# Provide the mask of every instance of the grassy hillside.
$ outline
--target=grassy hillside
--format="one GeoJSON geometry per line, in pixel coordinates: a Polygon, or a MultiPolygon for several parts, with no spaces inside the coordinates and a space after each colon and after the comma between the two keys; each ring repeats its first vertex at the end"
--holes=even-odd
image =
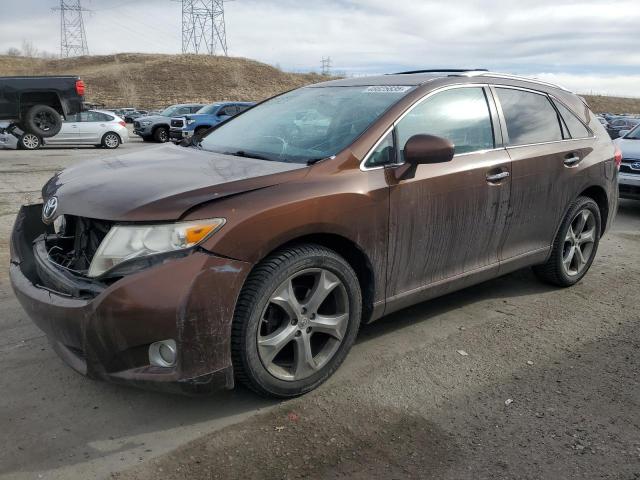
{"type": "MultiPolygon", "coordinates": [[[[105,56],[92,56],[54,60],[0,56],[0,75],[38,75],[73,74],[81,76],[87,84],[87,101],[97,103],[103,103],[111,107],[132,106],[143,108],[161,108],[173,103],[190,102],[208,102],[228,100],[257,101],[296,87],[325,80],[327,78],[316,74],[300,74],[286,73],[271,66],[252,60],[239,58],[186,55],[170,55],[125,53],[105,56]]],[[[595,112],[640,113],[640,99],[584,95],[595,112]]]]}
{"type": "Polygon", "coordinates": [[[42,75],[71,74],[82,76],[87,85],[87,101],[106,104],[111,107],[126,106],[136,106],[142,108],[161,108],[174,103],[191,102],[208,102],[228,100],[247,101],[257,101],[296,87],[325,80],[327,78],[316,74],[298,74],[286,73],[266,64],[242,58],[184,55],[127,54],[92,56],[54,60],[0,56],[0,76],[17,75],[42,75]]]}

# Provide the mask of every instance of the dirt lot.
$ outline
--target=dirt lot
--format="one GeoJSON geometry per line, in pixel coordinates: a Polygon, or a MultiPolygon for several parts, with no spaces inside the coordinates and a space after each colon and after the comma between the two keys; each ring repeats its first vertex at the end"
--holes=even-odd
{"type": "MultiPolygon", "coordinates": [[[[622,202],[615,226],[603,240],[595,264],[583,282],[570,290],[556,290],[541,284],[526,270],[396,313],[364,329],[345,364],[329,382],[308,396],[284,403],[267,402],[242,389],[205,398],[174,397],[89,381],[71,371],[56,357],[39,331],[29,322],[14,298],[7,281],[8,237],[14,214],[21,202],[37,200],[41,184],[56,170],[85,158],[109,153],[92,148],[0,153],[0,370],[0,478],[123,479],[297,478],[574,479],[595,478],[640,479],[640,337],[638,285],[640,281],[640,202],[622,202]]],[[[155,148],[135,141],[123,148],[155,148]]]]}

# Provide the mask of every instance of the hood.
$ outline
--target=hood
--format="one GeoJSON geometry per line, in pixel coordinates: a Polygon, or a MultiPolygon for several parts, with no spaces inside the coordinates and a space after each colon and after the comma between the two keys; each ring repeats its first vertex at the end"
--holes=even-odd
{"type": "Polygon", "coordinates": [[[259,160],[225,155],[167,144],[163,144],[133,153],[87,161],[62,171],[49,180],[43,189],[42,195],[45,202],[54,195],[58,200],[56,216],[65,214],[112,221],[170,221],[177,220],[193,207],[227,196],[272,186],[303,177],[308,170],[306,165],[259,160]]]}
{"type": "Polygon", "coordinates": [[[171,118],[166,116],[158,115],[152,115],[150,116],[143,116],[135,118],[135,121],[141,122],[146,121],[150,121],[154,123],[163,121],[167,121],[171,118]]]}
{"type": "Polygon", "coordinates": [[[619,138],[613,141],[620,149],[622,153],[624,159],[629,159],[640,160],[640,140],[635,140],[619,138]]]}

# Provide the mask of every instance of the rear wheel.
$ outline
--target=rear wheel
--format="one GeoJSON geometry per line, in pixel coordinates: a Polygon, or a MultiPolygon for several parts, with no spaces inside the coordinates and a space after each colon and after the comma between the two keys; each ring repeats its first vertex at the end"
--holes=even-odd
{"type": "Polygon", "coordinates": [[[165,127],[159,127],[154,131],[153,136],[153,137],[156,142],[163,143],[167,142],[169,139],[169,132],[167,128],[165,127]]]}
{"type": "Polygon", "coordinates": [[[41,138],[49,138],[58,134],[62,127],[62,117],[55,109],[46,105],[35,105],[27,110],[21,124],[24,128],[25,132],[34,134],[41,138]]]}
{"type": "Polygon", "coordinates": [[[120,143],[120,137],[116,134],[112,132],[109,132],[104,135],[102,139],[101,144],[104,148],[110,149],[114,149],[119,147],[120,143]]]}
{"type": "Polygon", "coordinates": [[[599,243],[601,228],[601,219],[599,207],[594,200],[588,197],[579,197],[571,206],[568,211],[555,239],[551,256],[545,264],[534,267],[534,271],[538,277],[547,282],[557,286],[564,287],[572,286],[582,279],[589,269],[595,257],[599,243]]]}
{"type": "Polygon", "coordinates": [[[18,145],[20,149],[31,150],[36,150],[42,146],[42,140],[36,135],[32,133],[24,133],[19,139],[18,145]]]}
{"type": "Polygon", "coordinates": [[[356,274],[347,262],[333,251],[319,245],[305,244],[284,249],[270,256],[251,273],[240,295],[235,311],[232,335],[232,350],[234,370],[239,380],[261,395],[285,398],[301,395],[317,387],[333,374],[345,358],[355,339],[360,323],[362,304],[360,288],[356,274]]]}

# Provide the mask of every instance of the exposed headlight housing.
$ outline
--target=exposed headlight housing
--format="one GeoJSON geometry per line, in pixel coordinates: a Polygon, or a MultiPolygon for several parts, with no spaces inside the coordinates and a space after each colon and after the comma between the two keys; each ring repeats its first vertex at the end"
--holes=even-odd
{"type": "Polygon", "coordinates": [[[112,227],[101,243],[93,258],[87,275],[92,278],[100,276],[114,267],[126,261],[148,256],[170,252],[175,252],[188,249],[200,244],[224,225],[226,219],[220,218],[205,220],[170,224],[148,225],[117,225],[112,227]]]}

